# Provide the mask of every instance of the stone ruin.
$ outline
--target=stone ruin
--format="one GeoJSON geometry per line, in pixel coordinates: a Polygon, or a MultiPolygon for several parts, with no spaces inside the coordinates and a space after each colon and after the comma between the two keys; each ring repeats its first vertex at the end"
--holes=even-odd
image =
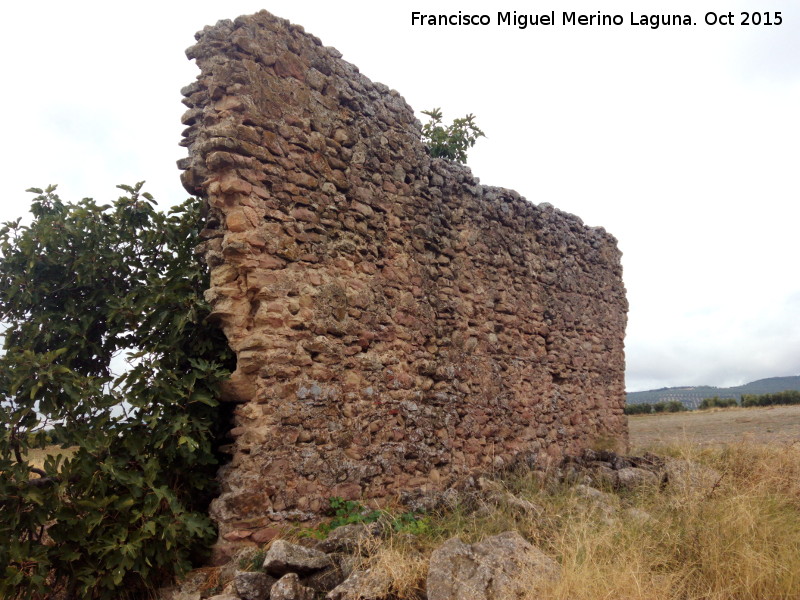
{"type": "Polygon", "coordinates": [[[596,444],[628,444],[624,414],[624,340],[627,306],[616,239],[545,203],[537,206],[510,190],[480,185],[467,167],[430,157],[421,141],[421,124],[399,93],[366,78],[336,50],[286,21],[262,12],[205,28],[187,53],[202,71],[184,90],[187,158],[180,161],[185,189],[207,200],[208,216],[199,251],[212,271],[207,298],[237,357],[237,368],[223,391],[223,399],[235,404],[228,463],[220,471],[222,490],[211,511],[226,542],[266,542],[287,522],[317,523],[331,496],[383,504],[405,493],[436,493],[478,474],[521,462],[547,462],[596,444]]]}

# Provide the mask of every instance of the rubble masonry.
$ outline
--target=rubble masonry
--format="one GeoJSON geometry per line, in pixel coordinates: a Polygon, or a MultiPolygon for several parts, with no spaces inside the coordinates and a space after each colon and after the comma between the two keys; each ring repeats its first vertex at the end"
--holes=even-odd
{"type": "Polygon", "coordinates": [[[221,469],[222,494],[211,507],[222,537],[229,541],[266,541],[278,522],[317,519],[330,497],[381,501],[405,491],[440,491],[476,472],[505,467],[519,458],[541,460],[576,452],[603,439],[626,444],[623,345],[627,306],[616,239],[547,204],[535,205],[507,189],[481,186],[468,168],[429,156],[420,140],[421,125],[399,93],[369,79],[301,28],[264,12],[205,28],[187,52],[202,72],[184,91],[187,158],[180,161],[185,189],[206,199],[209,212],[200,250],[212,271],[208,300],[239,361],[224,396],[236,404],[229,463],[221,469]]]}

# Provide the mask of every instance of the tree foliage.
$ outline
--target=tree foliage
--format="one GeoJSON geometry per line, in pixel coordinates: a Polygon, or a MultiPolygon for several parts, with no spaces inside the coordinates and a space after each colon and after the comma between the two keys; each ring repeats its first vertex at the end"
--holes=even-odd
{"type": "Polygon", "coordinates": [[[741,404],[744,407],[783,405],[793,405],[800,404],[800,391],[794,390],[788,390],[769,394],[754,395],[750,394],[742,395],[741,404]]]}
{"type": "Polygon", "coordinates": [[[474,115],[468,114],[463,118],[455,119],[451,125],[445,126],[441,123],[443,115],[439,108],[435,108],[429,111],[422,111],[422,113],[430,117],[430,121],[423,125],[422,134],[423,143],[429,148],[431,156],[444,158],[466,164],[468,149],[474,146],[479,137],[485,137],[484,133],[477,126],[474,121],[474,115]]]}
{"type": "Polygon", "coordinates": [[[659,413],[668,412],[666,413],[681,412],[687,410],[686,406],[678,400],[671,400],[669,401],[662,401],[651,404],[647,403],[626,404],[624,408],[624,414],[629,415],[659,413]]]}
{"type": "Polygon", "coordinates": [[[698,407],[701,410],[716,408],[726,408],[739,406],[736,398],[721,398],[717,395],[712,397],[704,398],[698,407]]]}
{"type": "Polygon", "coordinates": [[[0,598],[35,598],[57,589],[65,590],[67,598],[116,598],[122,589],[133,594],[188,569],[193,555],[216,538],[206,511],[213,486],[216,459],[214,439],[219,422],[215,388],[229,372],[231,356],[221,332],[205,322],[208,310],[201,293],[208,287],[207,275],[192,252],[198,240],[199,201],[191,199],[165,214],[156,210],[151,195],[141,192],[142,184],[120,187],[126,194],[110,204],[99,205],[89,198],[73,204],[62,202],[52,186],[35,192],[30,226],[11,221],[0,228],[0,316],[4,329],[4,353],[0,358],[0,598]],[[49,453],[43,465],[34,465],[31,456],[55,437],[68,452],[49,453]],[[127,368],[115,368],[127,355],[127,368]]]}

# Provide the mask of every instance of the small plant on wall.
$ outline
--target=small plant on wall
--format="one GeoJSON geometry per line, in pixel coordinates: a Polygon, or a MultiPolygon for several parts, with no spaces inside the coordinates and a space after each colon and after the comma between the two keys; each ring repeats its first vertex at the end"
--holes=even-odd
{"type": "Polygon", "coordinates": [[[484,133],[475,123],[473,114],[469,114],[462,118],[456,119],[448,126],[442,125],[442,113],[440,108],[435,108],[429,111],[422,111],[422,113],[430,117],[430,121],[423,125],[422,134],[423,143],[428,147],[432,158],[444,158],[466,164],[468,149],[474,146],[479,137],[485,137],[484,133]]]}

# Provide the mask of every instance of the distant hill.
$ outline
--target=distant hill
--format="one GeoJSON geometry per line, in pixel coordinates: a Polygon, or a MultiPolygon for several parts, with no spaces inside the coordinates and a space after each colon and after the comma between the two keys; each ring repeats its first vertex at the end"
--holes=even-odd
{"type": "Polygon", "coordinates": [[[697,408],[703,399],[716,396],[722,398],[735,398],[740,401],[743,394],[752,394],[756,395],[780,392],[790,390],[800,390],[800,376],[766,378],[751,382],[741,386],[722,388],[710,386],[673,387],[637,392],[627,393],[627,404],[652,403],[663,401],[676,400],[681,402],[688,408],[693,409],[697,408]]]}

